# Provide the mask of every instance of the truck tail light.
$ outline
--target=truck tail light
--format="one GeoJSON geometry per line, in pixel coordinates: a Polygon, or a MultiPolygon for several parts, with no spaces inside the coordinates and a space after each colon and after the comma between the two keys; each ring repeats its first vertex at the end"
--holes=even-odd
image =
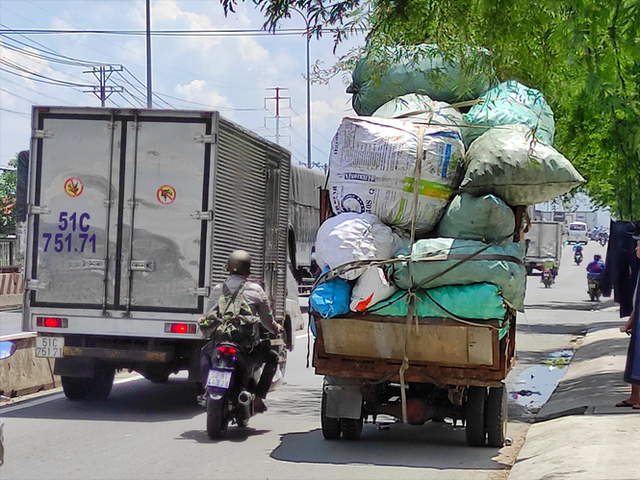
{"type": "Polygon", "coordinates": [[[36,324],[38,327],[55,328],[68,328],[68,318],[46,317],[36,317],[36,324]]]}
{"type": "Polygon", "coordinates": [[[189,334],[196,334],[196,324],[169,323],[165,323],[165,333],[189,334]]]}

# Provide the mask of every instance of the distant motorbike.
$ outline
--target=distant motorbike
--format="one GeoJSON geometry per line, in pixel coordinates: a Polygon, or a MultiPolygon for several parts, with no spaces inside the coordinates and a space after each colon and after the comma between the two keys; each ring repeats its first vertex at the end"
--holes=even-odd
{"type": "Polygon", "coordinates": [[[554,278],[553,274],[550,269],[544,269],[542,273],[542,281],[545,287],[546,288],[550,288],[551,286],[554,282],[554,278]]]}
{"type": "Polygon", "coordinates": [[[600,236],[598,240],[601,246],[605,246],[607,242],[607,237],[605,236],[600,236]]]}
{"type": "Polygon", "coordinates": [[[588,289],[587,293],[588,293],[591,301],[599,301],[602,294],[602,292],[600,280],[601,274],[588,274],[588,289]]]}
{"type": "Polygon", "coordinates": [[[221,342],[215,345],[212,355],[212,367],[208,374],[205,393],[207,417],[207,434],[212,439],[220,439],[225,435],[229,422],[233,421],[240,427],[246,427],[251,417],[255,415],[253,404],[254,397],[250,390],[254,390],[258,382],[263,365],[255,364],[248,356],[247,351],[237,344],[230,342],[221,342]]]}
{"type": "Polygon", "coordinates": [[[577,265],[581,265],[580,264],[583,260],[583,254],[580,252],[576,251],[574,255],[574,260],[577,265]]]}

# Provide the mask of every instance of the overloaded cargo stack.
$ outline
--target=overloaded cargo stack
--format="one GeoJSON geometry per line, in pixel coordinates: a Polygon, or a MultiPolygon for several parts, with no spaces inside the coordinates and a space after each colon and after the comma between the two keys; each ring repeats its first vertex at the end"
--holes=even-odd
{"type": "Polygon", "coordinates": [[[469,445],[502,445],[506,420],[506,392],[502,383],[514,361],[516,311],[523,311],[526,284],[524,232],[527,228],[526,207],[565,194],[585,181],[569,161],[553,148],[554,116],[542,93],[512,80],[491,86],[487,70],[477,69],[466,77],[454,62],[442,60],[434,46],[415,47],[426,55],[421,61],[413,58],[392,65],[374,77],[364,58],[354,70],[353,109],[361,116],[344,118],[333,140],[329,161],[328,194],[331,208],[316,237],[316,259],[323,272],[310,297],[313,330],[317,337],[314,358],[315,373],[325,375],[322,416],[324,438],[359,438],[363,420],[385,413],[413,425],[448,418],[466,425],[469,445]],[[457,107],[473,105],[463,114],[457,107]]]}

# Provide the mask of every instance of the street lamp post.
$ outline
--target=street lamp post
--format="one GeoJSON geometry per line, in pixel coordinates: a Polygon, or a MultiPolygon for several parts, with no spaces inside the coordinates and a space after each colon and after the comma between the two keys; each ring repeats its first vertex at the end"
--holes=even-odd
{"type": "Polygon", "coordinates": [[[305,22],[306,30],[306,86],[307,132],[307,166],[310,170],[312,167],[311,144],[311,95],[310,84],[311,86],[310,77],[310,42],[309,27],[310,25],[308,17],[296,8],[290,7],[290,10],[294,11],[301,15],[301,16],[305,22]]]}

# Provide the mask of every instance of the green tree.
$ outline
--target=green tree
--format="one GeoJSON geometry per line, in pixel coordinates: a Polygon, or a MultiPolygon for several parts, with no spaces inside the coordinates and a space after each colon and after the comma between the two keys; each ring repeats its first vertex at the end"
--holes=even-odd
{"type": "MultiPolygon", "coordinates": [[[[335,41],[340,41],[356,30],[364,28],[367,33],[364,52],[382,58],[388,46],[436,43],[448,54],[460,57],[472,46],[488,49],[498,80],[516,79],[543,92],[556,117],[556,148],[570,159],[588,181],[583,189],[599,206],[610,206],[613,213],[620,219],[640,219],[640,0],[570,0],[563,2],[552,0],[374,0],[367,2],[352,0],[330,2],[323,0],[253,0],[266,16],[265,28],[274,30],[281,19],[289,16],[291,7],[306,11],[311,23],[311,34],[322,35],[328,26],[334,29],[335,41]]],[[[227,10],[233,8],[234,0],[220,0],[227,10]]]]}
{"type": "Polygon", "coordinates": [[[3,170],[0,174],[0,236],[10,235],[15,233],[15,227],[16,219],[15,210],[16,196],[17,174],[16,168],[18,161],[17,156],[8,162],[8,166],[13,169],[3,170]]]}

